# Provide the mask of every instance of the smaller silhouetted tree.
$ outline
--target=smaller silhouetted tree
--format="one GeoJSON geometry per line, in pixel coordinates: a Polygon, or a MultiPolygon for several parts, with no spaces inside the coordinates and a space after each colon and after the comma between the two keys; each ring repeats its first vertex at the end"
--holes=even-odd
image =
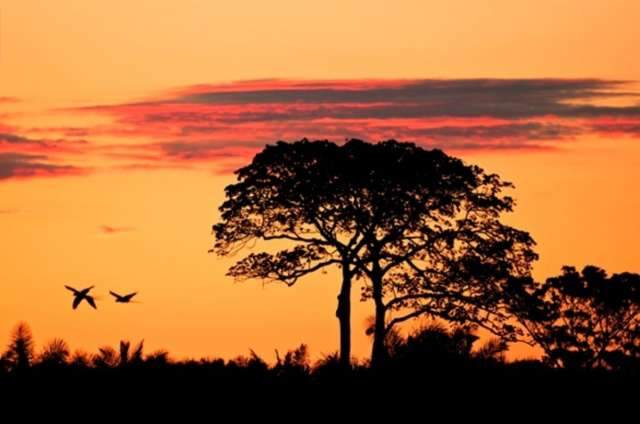
{"type": "Polygon", "coordinates": [[[7,350],[4,355],[5,360],[9,368],[13,372],[23,372],[31,367],[35,356],[34,349],[34,340],[29,326],[25,323],[19,323],[15,328],[11,336],[11,340],[7,350]]]}
{"type": "Polygon", "coordinates": [[[165,367],[171,363],[171,359],[167,350],[160,349],[162,350],[157,350],[146,356],[145,361],[145,365],[151,367],[160,368],[165,367]]]}
{"type": "Polygon", "coordinates": [[[559,276],[548,278],[544,284],[529,279],[527,285],[520,282],[514,286],[514,313],[533,341],[545,351],[545,361],[552,365],[567,368],[587,368],[602,367],[612,369],[624,367],[640,360],[640,274],[624,273],[608,276],[603,269],[593,266],[586,266],[580,273],[572,266],[564,266],[559,276]]]}
{"type": "Polygon", "coordinates": [[[91,356],[85,352],[80,350],[76,350],[71,356],[69,362],[69,366],[75,369],[84,369],[88,368],[91,364],[91,356]]]}
{"type": "Polygon", "coordinates": [[[128,341],[120,341],[120,350],[119,357],[118,366],[123,367],[139,365],[143,362],[143,357],[144,341],[140,341],[135,347],[132,352],[130,349],[132,344],[128,341]]]}
{"type": "Polygon", "coordinates": [[[109,346],[103,346],[98,349],[98,353],[92,356],[91,362],[94,367],[101,368],[113,368],[117,366],[118,362],[118,353],[113,347],[109,346]]]}
{"type": "Polygon", "coordinates": [[[423,324],[411,331],[408,336],[399,340],[390,353],[390,363],[395,371],[404,370],[400,373],[428,370],[431,375],[449,376],[452,371],[460,371],[473,367],[483,370],[504,364],[507,345],[504,341],[498,338],[489,339],[483,343],[479,344],[480,337],[476,334],[476,328],[469,326],[457,326],[438,321],[431,321],[423,324]]]}
{"type": "Polygon", "coordinates": [[[276,377],[287,383],[300,382],[304,381],[309,376],[311,368],[309,362],[309,354],[306,344],[302,344],[295,349],[287,351],[282,358],[276,349],[276,363],[273,368],[273,372],[276,377]]]}
{"type": "Polygon", "coordinates": [[[58,368],[66,365],[70,355],[69,345],[63,339],[57,338],[51,341],[46,345],[44,347],[40,355],[39,360],[40,364],[47,367],[56,367],[58,368]]]}

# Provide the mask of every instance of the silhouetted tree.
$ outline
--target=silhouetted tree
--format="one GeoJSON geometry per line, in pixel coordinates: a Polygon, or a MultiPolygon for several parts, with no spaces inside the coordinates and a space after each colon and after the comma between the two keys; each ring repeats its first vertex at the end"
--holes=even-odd
{"type": "Polygon", "coordinates": [[[67,361],[70,355],[69,345],[62,339],[56,338],[45,345],[40,355],[39,360],[40,364],[49,367],[61,367],[67,364],[67,361]]]}
{"type": "Polygon", "coordinates": [[[338,352],[327,354],[325,354],[319,359],[315,363],[313,367],[313,375],[316,380],[321,381],[327,381],[345,378],[346,374],[350,374],[351,370],[344,367],[340,360],[340,356],[338,352]],[[348,373],[344,372],[348,370],[348,373]]]}
{"type": "Polygon", "coordinates": [[[72,368],[81,369],[88,368],[92,361],[91,356],[85,352],[80,350],[76,350],[72,355],[70,359],[69,364],[72,368]]]}
{"type": "MultiPolygon", "coordinates": [[[[103,368],[114,368],[118,367],[122,368],[141,365],[144,361],[144,341],[140,341],[131,352],[131,343],[125,340],[121,340],[119,345],[119,349],[117,350],[110,346],[104,346],[98,349],[98,353],[93,356],[92,361],[94,367],[103,368]]],[[[155,359],[158,362],[165,361],[169,353],[161,351],[155,359]]]]}
{"type": "Polygon", "coordinates": [[[505,359],[504,354],[508,348],[506,343],[499,339],[490,339],[476,349],[475,346],[479,338],[475,333],[474,329],[467,327],[460,327],[448,328],[445,324],[438,322],[427,322],[412,331],[409,336],[398,342],[391,356],[395,363],[401,367],[410,368],[420,368],[429,367],[434,369],[453,368],[462,363],[470,363],[474,361],[480,361],[484,366],[490,363],[497,364],[504,363],[505,359]]]}
{"type": "Polygon", "coordinates": [[[559,276],[548,278],[544,284],[528,279],[527,284],[517,284],[518,292],[513,298],[514,312],[532,340],[544,350],[546,361],[553,365],[568,368],[603,367],[610,368],[620,368],[629,363],[636,363],[640,358],[640,275],[629,273],[615,274],[609,277],[604,270],[594,266],[586,266],[580,273],[572,266],[564,266],[559,276]]]}
{"type": "Polygon", "coordinates": [[[415,358],[410,362],[414,362],[416,356],[423,361],[428,360],[432,366],[438,366],[442,360],[449,360],[453,358],[467,358],[471,357],[472,348],[478,337],[466,329],[460,327],[450,330],[444,325],[436,322],[422,325],[413,331],[397,348],[396,359],[400,359],[407,360],[406,356],[412,356],[415,358]]]}
{"type": "Polygon", "coordinates": [[[307,347],[305,344],[301,344],[298,348],[286,352],[282,359],[276,349],[276,363],[273,368],[275,376],[288,383],[299,381],[303,381],[310,373],[309,356],[307,347]]]}
{"type": "Polygon", "coordinates": [[[34,342],[31,330],[27,324],[21,321],[15,328],[12,333],[10,343],[7,350],[4,355],[10,370],[14,372],[23,372],[31,367],[33,361],[35,356],[34,349],[34,342]]]}
{"type": "Polygon", "coordinates": [[[91,362],[94,367],[103,368],[113,368],[117,366],[119,361],[118,358],[118,353],[113,347],[109,346],[104,346],[99,348],[97,353],[92,357],[91,362]]]}
{"type": "Polygon", "coordinates": [[[250,349],[250,356],[248,357],[241,355],[228,362],[226,368],[234,374],[241,376],[253,384],[261,384],[266,382],[269,376],[269,365],[254,351],[250,349]]]}
{"type": "Polygon", "coordinates": [[[475,357],[486,361],[493,360],[502,363],[506,362],[506,352],[508,351],[508,347],[507,343],[503,340],[499,338],[491,338],[478,348],[474,353],[475,357]]]}
{"type": "Polygon", "coordinates": [[[164,367],[170,364],[171,360],[169,356],[169,352],[165,350],[157,350],[146,356],[145,360],[145,364],[154,367],[164,367]]]}
{"type": "Polygon", "coordinates": [[[372,364],[380,363],[385,357],[385,336],[397,323],[426,314],[457,322],[474,322],[506,338],[516,330],[508,323],[504,305],[505,285],[509,277],[529,275],[531,262],[537,258],[532,249],[534,242],[528,234],[500,223],[500,213],[513,210],[513,199],[501,193],[512,184],[437,150],[425,150],[413,144],[390,141],[373,144],[354,139],[341,146],[325,141],[313,142],[304,140],[294,143],[279,142],[258,154],[250,165],[237,171],[239,182],[226,188],[227,199],[220,208],[222,221],[212,227],[217,238],[213,250],[225,256],[258,239],[292,241],[295,246],[275,253],[252,253],[231,268],[228,273],[236,278],[260,278],[294,284],[300,277],[335,264],[342,268],[342,284],[337,312],[341,325],[341,362],[348,363],[350,329],[349,322],[351,280],[355,277],[366,277],[369,281],[362,295],[375,301],[375,318],[372,364]],[[388,311],[401,313],[387,322],[388,311]]]}
{"type": "Polygon", "coordinates": [[[131,345],[129,341],[120,341],[120,350],[119,357],[118,366],[123,367],[142,364],[143,360],[144,341],[140,341],[136,346],[130,354],[130,349],[131,345]]]}

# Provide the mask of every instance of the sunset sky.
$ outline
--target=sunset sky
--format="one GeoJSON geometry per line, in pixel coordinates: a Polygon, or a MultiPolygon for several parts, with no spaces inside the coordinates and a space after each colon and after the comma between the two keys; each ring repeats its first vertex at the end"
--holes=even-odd
{"type": "MultiPolygon", "coordinates": [[[[611,272],[640,272],[640,83],[640,2],[627,0],[445,1],[301,1],[89,0],[5,0],[0,3],[0,275],[0,341],[19,320],[29,322],[40,345],[54,337],[64,337],[72,347],[92,351],[122,339],[145,340],[146,349],[166,348],[177,358],[247,354],[250,348],[272,361],[274,349],[285,350],[307,342],[314,358],[338,350],[338,326],[334,314],[339,281],[337,272],[311,277],[292,288],[255,282],[234,283],[224,272],[239,257],[221,259],[207,253],[213,241],[209,228],[217,220],[224,187],[234,181],[233,170],[247,163],[267,142],[324,138],[340,142],[352,136],[372,141],[392,138],[440,148],[515,183],[516,211],[504,221],[530,232],[538,244],[537,279],[558,274],[563,264],[600,266],[611,272]],[[96,284],[97,312],[83,304],[74,312],[64,284],[80,287],[96,284]],[[107,291],[139,291],[139,303],[124,305],[113,303],[107,291]]],[[[365,358],[371,349],[364,328],[373,305],[358,302],[358,290],[354,290],[353,353],[365,358]]],[[[515,355],[528,355],[531,351],[517,346],[515,355]]]]}

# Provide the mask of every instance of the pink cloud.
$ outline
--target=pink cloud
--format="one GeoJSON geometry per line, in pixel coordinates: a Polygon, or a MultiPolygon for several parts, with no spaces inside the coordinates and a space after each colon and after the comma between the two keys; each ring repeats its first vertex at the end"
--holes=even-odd
{"type": "Polygon", "coordinates": [[[521,154],[528,151],[557,149],[580,137],[590,134],[605,134],[612,137],[637,136],[640,106],[611,106],[607,99],[621,96],[640,97],[625,90],[627,82],[591,79],[476,79],[444,80],[315,80],[305,81],[264,79],[251,81],[184,87],[142,101],[116,104],[92,105],[64,110],[72,114],[96,114],[110,119],[110,123],[84,127],[73,124],[52,128],[32,128],[26,131],[0,126],[0,153],[46,155],[51,163],[62,163],[71,154],[110,160],[114,169],[206,168],[228,173],[231,164],[247,161],[266,144],[279,140],[328,139],[340,142],[348,138],[358,138],[373,141],[393,138],[447,151],[500,151],[521,154]],[[60,138],[39,137],[58,133],[60,138]],[[94,140],[108,138],[108,144],[94,140]]]}

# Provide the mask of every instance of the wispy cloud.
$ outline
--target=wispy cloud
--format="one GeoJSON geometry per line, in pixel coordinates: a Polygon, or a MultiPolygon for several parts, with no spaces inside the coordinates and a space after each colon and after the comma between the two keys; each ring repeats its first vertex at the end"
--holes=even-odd
{"type": "Polygon", "coordinates": [[[635,92],[631,83],[624,81],[593,79],[464,79],[428,80],[379,80],[321,81],[263,80],[185,87],[142,101],[64,109],[65,114],[80,118],[62,126],[20,129],[0,124],[0,153],[5,153],[5,162],[12,160],[15,166],[4,165],[4,175],[15,176],[24,165],[44,166],[33,176],[50,176],[43,169],[64,169],[70,156],[84,155],[109,161],[110,167],[121,170],[207,168],[216,173],[226,173],[275,140],[330,139],[338,142],[353,137],[374,141],[392,138],[453,152],[497,151],[521,154],[528,151],[562,149],[578,138],[593,135],[610,138],[621,137],[638,137],[640,133],[640,94],[635,92]],[[86,113],[96,114],[109,122],[94,126],[78,124],[86,113]]]}
{"type": "Polygon", "coordinates": [[[603,136],[612,137],[619,137],[623,136],[640,137],[640,120],[609,119],[605,119],[603,120],[595,120],[591,123],[590,130],[603,136]]]}
{"type": "Polygon", "coordinates": [[[0,152],[4,151],[17,152],[51,152],[80,153],[84,152],[89,143],[85,140],[77,139],[35,139],[14,133],[4,132],[0,132],[0,152]]]}
{"type": "Polygon", "coordinates": [[[466,80],[330,81],[305,81],[261,80],[222,85],[200,85],[177,90],[165,96],[140,102],[86,107],[75,111],[88,111],[113,117],[113,133],[155,140],[126,148],[133,154],[147,153],[161,161],[188,163],[219,160],[229,156],[249,156],[267,143],[280,139],[327,138],[339,141],[349,137],[377,140],[391,138],[414,141],[422,145],[450,150],[523,150],[555,148],[577,137],[594,132],[634,133],[640,119],[640,105],[623,105],[616,101],[622,97],[639,99],[638,94],[628,89],[629,82],[593,79],[470,79],[466,80]],[[593,120],[625,117],[629,121],[623,126],[595,126],[593,120]]]}
{"type": "Polygon", "coordinates": [[[41,177],[54,177],[86,174],[88,170],[84,168],[52,162],[50,158],[44,155],[19,153],[12,153],[0,152],[0,180],[15,178],[19,179],[41,177]]]}
{"type": "Polygon", "coordinates": [[[8,180],[14,178],[32,178],[55,177],[84,174],[88,172],[88,167],[77,167],[68,163],[68,156],[86,156],[90,151],[90,144],[87,140],[75,138],[34,138],[26,134],[18,128],[0,122],[0,180],[8,180]]]}

